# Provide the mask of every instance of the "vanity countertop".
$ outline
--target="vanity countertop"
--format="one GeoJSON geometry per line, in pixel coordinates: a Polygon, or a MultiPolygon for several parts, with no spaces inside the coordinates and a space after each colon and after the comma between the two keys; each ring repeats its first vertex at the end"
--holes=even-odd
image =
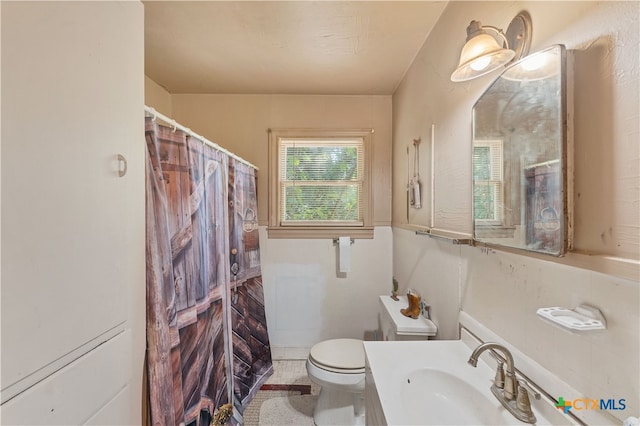
{"type": "MultiPolygon", "coordinates": [[[[367,365],[367,393],[374,387],[380,407],[376,407],[382,413],[383,421],[390,425],[401,424],[502,424],[525,425],[510,414],[493,395],[490,389],[495,373],[494,363],[485,352],[475,368],[466,363],[476,343],[468,339],[449,341],[420,341],[364,342],[367,365]]],[[[536,401],[531,395],[532,408],[537,418],[537,424],[577,424],[573,419],[554,407],[552,401],[545,398],[536,401]]],[[[372,399],[365,395],[368,404],[372,399]]]]}

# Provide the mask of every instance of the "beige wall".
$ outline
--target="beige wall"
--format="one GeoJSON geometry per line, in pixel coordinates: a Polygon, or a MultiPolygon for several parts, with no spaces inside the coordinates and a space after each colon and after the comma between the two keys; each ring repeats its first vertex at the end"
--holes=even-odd
{"type": "MultiPolygon", "coordinates": [[[[638,2],[450,2],[393,97],[394,131],[393,197],[394,273],[403,288],[416,287],[433,305],[432,311],[440,331],[439,338],[455,338],[458,306],[576,389],[577,394],[564,397],[626,398],[628,410],[612,413],[620,419],[639,413],[640,390],[637,379],[640,375],[640,306],[639,279],[640,275],[639,150],[639,107],[638,2]],[[562,259],[516,254],[452,244],[415,235],[407,224],[405,193],[407,171],[406,148],[413,138],[423,137],[422,176],[429,176],[430,126],[435,123],[435,227],[452,231],[471,234],[471,177],[470,172],[471,108],[480,95],[495,77],[495,73],[466,83],[451,83],[448,78],[456,65],[468,22],[476,18],[486,25],[506,27],[514,15],[525,8],[533,19],[532,52],[559,42],[576,51],[575,88],[575,246],[582,254],[571,253],[562,259]],[[574,307],[581,302],[600,307],[608,321],[608,332],[594,336],[574,335],[553,328],[536,317],[536,308],[548,306],[574,307]]],[[[428,207],[411,215],[411,224],[428,225],[431,213],[428,207]]]]}
{"type": "Polygon", "coordinates": [[[283,95],[198,95],[172,94],[172,106],[174,118],[179,122],[244,158],[258,167],[258,195],[260,224],[267,225],[268,201],[268,128],[312,128],[317,129],[348,128],[371,128],[375,129],[373,160],[374,225],[390,225],[391,218],[391,96],[327,96],[283,95]]]}
{"type": "Polygon", "coordinates": [[[146,76],[145,77],[145,105],[155,108],[160,113],[168,117],[172,117],[172,105],[171,94],[153,80],[146,76]]]}
{"type": "MultiPolygon", "coordinates": [[[[435,123],[435,227],[470,234],[472,230],[471,211],[471,176],[470,151],[471,129],[470,112],[474,103],[495,77],[495,73],[464,83],[452,83],[449,77],[457,62],[459,52],[464,42],[464,30],[472,18],[500,26],[507,26],[511,18],[521,9],[528,9],[533,19],[532,52],[558,42],[575,51],[575,178],[574,197],[575,213],[575,252],[633,259],[640,259],[640,215],[638,191],[638,89],[637,36],[638,20],[634,10],[627,14],[623,8],[633,8],[636,2],[517,2],[506,5],[501,2],[457,2],[450,4],[431,34],[393,97],[394,137],[393,224],[399,226],[407,225],[405,194],[407,170],[406,148],[414,138],[421,136],[422,174],[429,188],[431,136],[430,126],[435,123]]],[[[410,224],[428,226],[431,214],[428,203],[421,211],[411,210],[410,224]]]]}

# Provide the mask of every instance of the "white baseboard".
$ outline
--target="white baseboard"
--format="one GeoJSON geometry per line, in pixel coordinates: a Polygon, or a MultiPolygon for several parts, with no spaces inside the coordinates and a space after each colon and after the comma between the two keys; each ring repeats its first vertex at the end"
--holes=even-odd
{"type": "Polygon", "coordinates": [[[272,344],[271,348],[272,360],[298,359],[307,359],[309,354],[310,347],[295,347],[273,346],[272,344]]]}

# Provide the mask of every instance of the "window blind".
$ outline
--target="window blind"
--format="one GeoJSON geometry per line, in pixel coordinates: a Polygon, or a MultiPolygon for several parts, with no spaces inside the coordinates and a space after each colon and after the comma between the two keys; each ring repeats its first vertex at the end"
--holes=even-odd
{"type": "Polygon", "coordinates": [[[364,206],[362,201],[364,180],[364,140],[360,138],[342,138],[338,139],[316,138],[279,138],[278,168],[280,199],[279,219],[282,226],[292,225],[333,226],[363,226],[364,206]]]}
{"type": "Polygon", "coordinates": [[[501,221],[503,205],[503,159],[502,141],[475,141],[474,145],[473,156],[474,198],[474,219],[492,221],[501,221]]]}

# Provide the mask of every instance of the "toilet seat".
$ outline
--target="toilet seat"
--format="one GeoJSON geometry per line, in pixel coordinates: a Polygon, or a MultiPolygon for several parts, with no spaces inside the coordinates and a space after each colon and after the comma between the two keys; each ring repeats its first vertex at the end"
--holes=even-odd
{"type": "Polygon", "coordinates": [[[361,340],[353,339],[334,339],[321,342],[313,346],[310,351],[309,360],[311,362],[319,368],[333,372],[345,374],[360,374],[365,372],[365,358],[363,345],[361,340]]]}

